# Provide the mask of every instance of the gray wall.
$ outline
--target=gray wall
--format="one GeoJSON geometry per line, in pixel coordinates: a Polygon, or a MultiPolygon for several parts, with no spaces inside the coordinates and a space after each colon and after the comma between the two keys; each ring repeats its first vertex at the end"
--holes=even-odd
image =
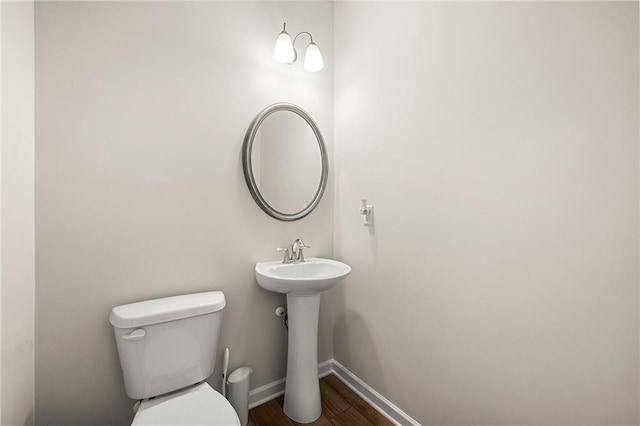
{"type": "MultiPolygon", "coordinates": [[[[205,2],[77,3],[37,3],[36,8],[36,106],[37,294],[36,407],[38,424],[124,424],[132,418],[132,401],[126,398],[108,314],[112,306],[144,299],[216,289],[225,291],[227,302],[218,353],[230,346],[232,368],[245,364],[254,367],[253,388],[285,376],[287,334],[273,311],[285,298],[258,288],[252,271],[255,262],[278,258],[275,248],[300,236],[314,248],[307,255],[332,256],[332,201],[331,184],[317,210],[301,221],[289,223],[275,221],[262,212],[251,199],[242,175],[240,155],[243,135],[254,115],[272,102],[287,101],[301,105],[318,121],[332,153],[332,5],[328,3],[209,3],[205,2]],[[272,60],[273,44],[285,19],[291,31],[309,30],[324,53],[326,68],[322,73],[307,73],[301,63],[288,67],[272,60]]],[[[329,359],[333,353],[329,313],[323,308],[319,360],[329,359]]],[[[212,384],[218,388],[220,357],[212,384]]]]}
{"type": "Polygon", "coordinates": [[[338,2],[335,6],[335,254],[354,268],[351,277],[333,292],[335,358],[422,424],[552,425],[589,424],[638,424],[638,2],[488,2],[364,3],[338,2]],[[375,229],[364,228],[358,210],[358,199],[365,197],[375,206],[375,229]]]}
{"type": "Polygon", "coordinates": [[[4,425],[28,425],[33,423],[34,413],[34,372],[35,264],[34,208],[34,5],[32,1],[4,2],[0,3],[1,21],[1,103],[1,172],[1,289],[2,293],[0,322],[2,342],[1,363],[1,410],[0,423],[4,425]]]}

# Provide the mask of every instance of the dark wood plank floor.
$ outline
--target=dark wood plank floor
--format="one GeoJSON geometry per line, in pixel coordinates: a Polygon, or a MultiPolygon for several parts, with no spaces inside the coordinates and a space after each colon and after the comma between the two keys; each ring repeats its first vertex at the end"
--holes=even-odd
{"type": "MultiPolygon", "coordinates": [[[[320,426],[353,426],[392,425],[392,423],[355,393],[339,379],[332,374],[321,379],[320,384],[322,403],[322,414],[319,419],[309,425],[320,426]]],[[[250,410],[248,426],[288,426],[299,425],[284,414],[282,406],[285,399],[282,396],[250,410]]]]}

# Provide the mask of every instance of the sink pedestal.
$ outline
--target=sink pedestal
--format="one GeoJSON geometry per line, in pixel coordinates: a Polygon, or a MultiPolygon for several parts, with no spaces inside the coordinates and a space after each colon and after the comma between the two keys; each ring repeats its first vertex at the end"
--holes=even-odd
{"type": "Polygon", "coordinates": [[[256,263],[255,269],[256,279],[259,285],[267,290],[287,295],[289,332],[288,333],[288,347],[287,374],[285,387],[284,412],[288,417],[299,423],[310,423],[318,419],[322,413],[317,358],[320,293],[335,286],[351,272],[351,267],[339,261],[319,258],[312,258],[300,263],[284,263],[276,261],[256,263]]]}
{"type": "Polygon", "coordinates": [[[310,423],[318,419],[322,413],[318,373],[317,351],[319,310],[320,302],[320,292],[312,295],[299,295],[287,294],[288,334],[288,354],[284,404],[284,413],[293,420],[300,423],[310,423]]]}

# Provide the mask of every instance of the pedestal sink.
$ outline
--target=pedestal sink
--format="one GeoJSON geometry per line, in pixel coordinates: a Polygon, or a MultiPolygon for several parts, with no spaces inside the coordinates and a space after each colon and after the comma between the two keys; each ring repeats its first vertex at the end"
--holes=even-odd
{"type": "Polygon", "coordinates": [[[262,288],[287,295],[288,327],[289,325],[287,372],[285,389],[284,412],[291,419],[300,423],[311,423],[319,418],[322,411],[318,375],[317,348],[320,293],[336,285],[351,272],[351,267],[343,263],[334,260],[318,258],[312,258],[303,263],[262,262],[256,264],[255,270],[257,282],[262,288]]]}

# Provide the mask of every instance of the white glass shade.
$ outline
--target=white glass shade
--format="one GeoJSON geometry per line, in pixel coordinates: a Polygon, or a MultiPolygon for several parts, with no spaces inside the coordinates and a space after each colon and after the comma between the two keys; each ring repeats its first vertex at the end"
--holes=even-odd
{"type": "Polygon", "coordinates": [[[274,49],[274,58],[279,62],[289,64],[294,62],[295,58],[295,54],[293,44],[291,39],[288,33],[283,30],[277,38],[274,49]]]}
{"type": "Polygon", "coordinates": [[[308,46],[306,50],[304,64],[306,70],[313,72],[320,71],[324,66],[323,59],[319,49],[315,43],[311,42],[308,46]]]}

